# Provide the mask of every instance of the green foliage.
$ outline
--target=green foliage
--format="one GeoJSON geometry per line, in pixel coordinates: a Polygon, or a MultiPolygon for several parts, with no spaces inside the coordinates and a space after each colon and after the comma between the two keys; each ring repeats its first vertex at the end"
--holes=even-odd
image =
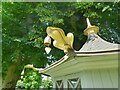
{"type": "Polygon", "coordinates": [[[32,88],[36,89],[41,88],[45,88],[49,90],[50,88],[51,90],[53,85],[52,84],[52,80],[48,79],[46,80],[42,80],[41,75],[36,72],[34,72],[31,70],[27,70],[24,75],[25,76],[21,76],[21,80],[20,78],[17,82],[16,89],[34,89],[32,88]]]}
{"type": "MultiPolygon", "coordinates": [[[[71,32],[75,35],[74,48],[75,50],[79,50],[85,42],[87,37],[83,35],[83,31],[86,27],[86,17],[89,17],[92,25],[95,25],[100,27],[100,31],[98,34],[104,39],[110,42],[116,43],[120,43],[117,38],[120,37],[120,32],[118,24],[120,21],[119,22],[118,18],[120,15],[118,11],[120,9],[119,4],[119,2],[113,3],[115,2],[66,2],[62,3],[58,2],[28,2],[3,2],[2,5],[2,21],[3,19],[2,26],[2,39],[3,37],[2,44],[3,58],[2,63],[3,69],[2,67],[3,78],[4,80],[6,73],[8,67],[9,69],[9,65],[12,65],[12,63],[20,61],[21,62],[19,66],[18,65],[19,70],[19,74],[22,70],[24,65],[28,64],[32,64],[36,67],[40,67],[43,68],[47,65],[45,64],[51,64],[53,60],[54,61],[59,59],[64,55],[63,51],[57,49],[52,46],[52,50],[50,54],[50,55],[46,55],[44,50],[45,46],[43,45],[43,41],[46,35],[46,30],[47,26],[53,26],[61,28],[65,31],[65,34],[69,32],[71,32]],[[50,59],[50,56],[54,57],[50,59]]],[[[33,79],[34,75],[37,75],[33,72],[30,72],[33,74],[28,74],[28,75],[24,77],[24,83],[27,83],[25,88],[30,87],[28,88],[37,87],[38,85],[36,79],[34,79],[29,85],[29,80],[33,79]]],[[[22,85],[21,81],[17,82],[22,85]]],[[[47,84],[45,83],[46,87],[48,87],[47,84]]]]}
{"type": "Polygon", "coordinates": [[[41,88],[45,88],[49,90],[51,90],[53,85],[52,80],[43,80],[40,86],[41,88]]]}
{"type": "Polygon", "coordinates": [[[26,73],[22,79],[18,80],[16,87],[18,89],[28,89],[35,88],[39,88],[41,80],[40,75],[37,73],[32,71],[28,71],[30,72],[27,72],[27,75],[26,73]]]}

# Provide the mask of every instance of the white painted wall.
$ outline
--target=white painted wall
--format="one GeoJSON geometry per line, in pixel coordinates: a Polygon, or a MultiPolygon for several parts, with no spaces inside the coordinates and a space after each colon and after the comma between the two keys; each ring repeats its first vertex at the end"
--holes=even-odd
{"type": "Polygon", "coordinates": [[[101,70],[87,71],[83,72],[81,76],[81,84],[83,88],[118,88],[118,70],[116,69],[110,69],[104,70],[105,69],[101,70]]]}
{"type": "Polygon", "coordinates": [[[64,88],[67,88],[67,80],[69,79],[76,78],[80,78],[82,88],[118,88],[118,69],[102,69],[104,70],[100,69],[102,70],[97,70],[83,71],[79,73],[67,75],[58,77],[55,77],[53,78],[54,84],[53,88],[54,87],[55,89],[55,81],[58,80],[63,80],[64,84],[64,88]]]}

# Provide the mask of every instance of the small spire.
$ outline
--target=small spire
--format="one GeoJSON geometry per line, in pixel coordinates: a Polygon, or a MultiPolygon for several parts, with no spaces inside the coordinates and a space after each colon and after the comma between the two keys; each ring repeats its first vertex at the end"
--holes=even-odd
{"type": "Polygon", "coordinates": [[[89,18],[85,19],[87,20],[87,24],[89,28],[91,26],[91,22],[90,24],[89,18]]]}
{"type": "Polygon", "coordinates": [[[96,33],[99,32],[99,27],[91,25],[90,20],[89,22],[89,18],[86,18],[87,23],[87,27],[84,31],[84,35],[88,35],[87,36],[92,33],[96,33]]]}

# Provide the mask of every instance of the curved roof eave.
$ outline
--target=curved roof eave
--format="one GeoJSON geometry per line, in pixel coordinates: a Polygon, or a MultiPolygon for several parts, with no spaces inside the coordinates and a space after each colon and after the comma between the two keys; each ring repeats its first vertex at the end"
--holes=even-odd
{"type": "Polygon", "coordinates": [[[71,51],[69,52],[59,60],[47,67],[43,69],[41,69],[40,68],[39,73],[47,75],[49,75],[47,72],[56,67],[57,67],[68,60],[69,60],[70,57],[81,57],[94,56],[99,55],[97,56],[116,54],[120,54],[120,44],[115,44],[108,42],[104,40],[95,33],[90,33],[92,34],[89,34],[86,42],[83,46],[79,51],[71,51]]]}
{"type": "Polygon", "coordinates": [[[102,55],[100,56],[105,55],[118,54],[120,54],[120,49],[116,49],[118,50],[114,50],[102,51],[91,51],[93,52],[88,51],[84,52],[80,51],[75,51],[65,55],[66,56],[64,56],[59,60],[47,67],[43,69],[41,69],[40,68],[39,73],[49,76],[51,75],[47,74],[47,72],[53,68],[54,68],[60,65],[68,60],[69,60],[70,57],[82,57],[93,56],[97,56],[95,55],[99,56],[102,55]]]}

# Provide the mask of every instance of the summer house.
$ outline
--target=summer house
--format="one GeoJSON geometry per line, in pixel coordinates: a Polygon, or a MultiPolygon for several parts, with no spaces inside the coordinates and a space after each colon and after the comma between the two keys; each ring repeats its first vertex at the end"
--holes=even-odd
{"type": "MultiPolygon", "coordinates": [[[[74,48],[73,50],[71,45],[71,47],[68,51],[64,50],[65,54],[66,53],[62,58],[51,65],[43,69],[40,69],[39,72],[43,74],[51,76],[53,81],[53,88],[77,88],[100,88],[118,88],[118,57],[120,53],[120,45],[111,43],[104,40],[99,36],[98,37],[97,33],[99,30],[99,28],[90,24],[89,19],[87,19],[87,22],[88,26],[84,31],[84,35],[86,35],[88,37],[86,42],[79,51],[75,51],[74,48]]],[[[54,39],[55,39],[53,34],[50,34],[53,30],[50,31],[50,27],[48,31],[47,34],[54,39]]],[[[56,43],[55,47],[62,45],[62,44],[57,45],[56,43]]],[[[65,48],[68,46],[64,47],[63,45],[60,49],[63,47],[65,48]]],[[[54,31],[53,33],[55,33],[54,31]]],[[[54,43],[55,45],[55,42],[54,43]]]]}

